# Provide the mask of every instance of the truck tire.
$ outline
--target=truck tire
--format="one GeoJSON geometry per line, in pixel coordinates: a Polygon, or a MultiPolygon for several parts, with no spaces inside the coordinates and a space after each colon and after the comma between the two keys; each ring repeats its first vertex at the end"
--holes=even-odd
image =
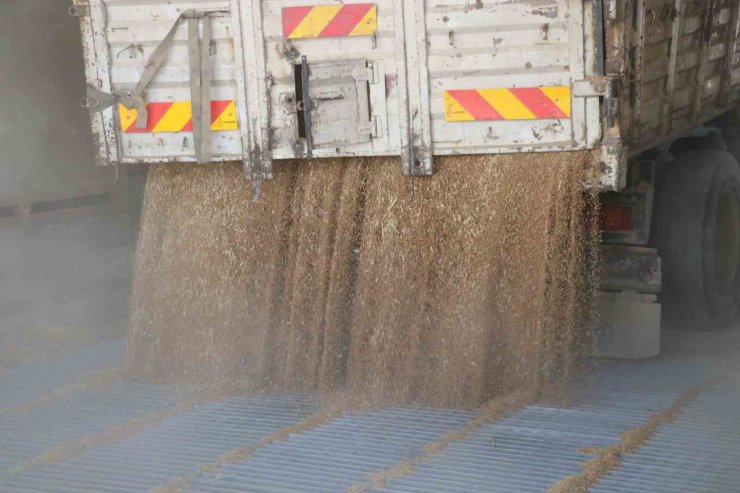
{"type": "Polygon", "coordinates": [[[725,151],[686,151],[676,155],[675,166],[663,185],[658,213],[657,236],[658,249],[662,258],[663,282],[661,301],[663,308],[663,327],[682,330],[705,331],[729,329],[737,324],[740,305],[740,168],[732,155],[725,151]]]}
{"type": "Polygon", "coordinates": [[[723,129],[722,136],[726,144],[727,151],[734,156],[737,161],[740,162],[740,127],[727,127],[723,129]]]}

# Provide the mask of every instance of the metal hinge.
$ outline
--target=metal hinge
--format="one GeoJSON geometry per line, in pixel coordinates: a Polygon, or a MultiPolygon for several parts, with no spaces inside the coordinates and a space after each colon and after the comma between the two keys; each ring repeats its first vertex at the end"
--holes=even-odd
{"type": "Polygon", "coordinates": [[[604,76],[592,77],[574,82],[572,88],[574,97],[600,97],[604,98],[604,114],[607,128],[613,128],[618,118],[620,87],[620,78],[617,74],[604,76]]]}
{"type": "Polygon", "coordinates": [[[68,12],[70,16],[79,17],[90,17],[90,8],[88,0],[74,0],[72,4],[69,8],[68,12]]]}
{"type": "Polygon", "coordinates": [[[378,138],[380,136],[379,131],[379,121],[377,115],[372,115],[369,121],[365,122],[358,122],[358,133],[370,135],[374,138],[378,138]]]}
{"type": "Polygon", "coordinates": [[[368,61],[367,66],[367,72],[368,80],[369,84],[378,84],[380,78],[378,74],[378,68],[377,64],[373,63],[372,61],[368,61]]]}
{"type": "Polygon", "coordinates": [[[353,78],[357,81],[365,81],[371,84],[377,84],[379,78],[377,72],[377,66],[371,62],[368,62],[366,67],[357,69],[352,73],[353,78]]]}

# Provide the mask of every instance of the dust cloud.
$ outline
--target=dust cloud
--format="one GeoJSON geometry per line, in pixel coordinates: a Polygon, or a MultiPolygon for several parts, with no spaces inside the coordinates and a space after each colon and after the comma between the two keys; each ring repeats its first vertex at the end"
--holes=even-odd
{"type": "Polygon", "coordinates": [[[590,152],[439,158],[435,177],[408,181],[401,173],[397,158],[339,159],[278,165],[276,180],[265,184],[261,201],[251,205],[251,193],[237,165],[157,165],[150,170],[139,241],[129,337],[128,370],[154,380],[198,383],[239,391],[289,391],[328,392],[343,390],[369,398],[437,406],[474,407],[489,399],[524,388],[558,390],[572,375],[594,339],[593,303],[597,284],[595,213],[582,183],[593,162],[590,152]]]}

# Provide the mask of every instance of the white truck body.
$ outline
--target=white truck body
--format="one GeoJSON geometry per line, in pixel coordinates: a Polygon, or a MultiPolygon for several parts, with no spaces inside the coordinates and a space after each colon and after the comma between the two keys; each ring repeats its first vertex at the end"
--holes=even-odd
{"type": "Polygon", "coordinates": [[[736,97],[738,0],[695,2],[667,0],[400,0],[189,0],[76,0],[72,12],[81,18],[90,106],[109,95],[132,94],[140,84],[147,64],[171,31],[174,36],[152,80],[139,95],[148,107],[148,122],[136,122],[139,113],[122,103],[96,108],[92,119],[101,163],[142,163],[243,160],[248,177],[270,179],[274,160],[315,157],[399,155],[406,174],[431,175],[434,155],[500,153],[602,149],[602,187],[617,190],[625,184],[626,158],[722,112],[736,97]],[[210,109],[211,127],[192,133],[190,101],[194,93],[193,58],[208,44],[201,66],[207,66],[205,103],[193,106],[210,109]],[[303,63],[307,65],[308,105],[303,102],[303,63]]]}

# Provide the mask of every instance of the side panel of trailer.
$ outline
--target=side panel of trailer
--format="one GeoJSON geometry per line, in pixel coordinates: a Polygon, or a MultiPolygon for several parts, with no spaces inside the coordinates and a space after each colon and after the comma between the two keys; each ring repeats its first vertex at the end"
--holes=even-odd
{"type": "Polygon", "coordinates": [[[619,133],[630,155],[635,155],[698,125],[708,121],[736,105],[740,95],[740,58],[737,44],[740,3],[736,0],[631,0],[622,2],[614,2],[610,17],[607,11],[607,70],[620,78],[622,82],[620,109],[619,133]]]}
{"type": "Polygon", "coordinates": [[[274,160],[347,156],[399,155],[406,175],[432,175],[434,155],[556,151],[599,149],[603,158],[602,186],[614,190],[624,186],[627,159],[723,112],[736,101],[740,82],[736,52],[740,0],[637,0],[625,1],[607,0],[388,0],[335,2],[328,0],[75,0],[74,13],[82,18],[89,97],[100,157],[109,163],[243,160],[249,178],[271,179],[274,160]]]}

